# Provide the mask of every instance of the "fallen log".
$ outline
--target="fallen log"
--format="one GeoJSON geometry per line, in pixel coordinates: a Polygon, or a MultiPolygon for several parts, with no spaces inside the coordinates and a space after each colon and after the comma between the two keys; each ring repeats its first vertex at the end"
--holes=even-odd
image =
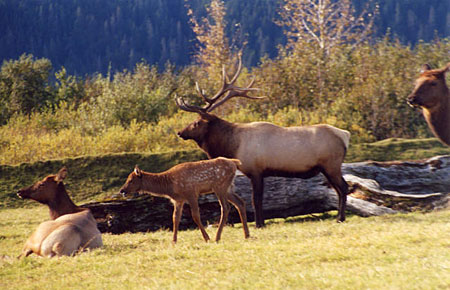
{"type": "MultiPolygon", "coordinates": [[[[426,160],[401,162],[364,162],[343,164],[344,177],[352,188],[352,194],[348,196],[347,211],[363,217],[393,213],[400,211],[429,210],[450,207],[450,155],[431,158],[426,160]]],[[[265,218],[278,218],[324,212],[337,209],[337,195],[321,174],[313,178],[305,179],[270,177],[265,179],[264,214],[265,218]]],[[[85,204],[84,207],[90,208],[98,222],[100,231],[115,233],[146,231],[154,231],[159,229],[172,227],[172,215],[173,205],[166,199],[144,195],[126,199],[120,197],[100,202],[85,204]]],[[[216,223],[220,217],[220,207],[214,194],[200,197],[199,202],[202,219],[204,223],[216,223]]],[[[251,203],[251,187],[249,179],[241,174],[237,174],[235,181],[236,192],[246,201],[249,221],[253,221],[253,209],[251,203]]],[[[179,229],[192,228],[196,227],[191,218],[189,206],[185,205],[179,229]]],[[[239,222],[238,213],[233,209],[230,215],[230,222],[239,222]]]]}

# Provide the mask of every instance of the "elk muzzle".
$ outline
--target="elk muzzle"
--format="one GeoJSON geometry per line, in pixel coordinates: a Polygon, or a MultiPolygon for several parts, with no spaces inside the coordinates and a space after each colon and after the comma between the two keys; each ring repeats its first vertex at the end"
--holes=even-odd
{"type": "Polygon", "coordinates": [[[122,197],[127,197],[129,195],[127,191],[123,189],[119,189],[121,190],[119,192],[122,197]]]}
{"type": "Polygon", "coordinates": [[[410,94],[407,98],[407,104],[411,107],[415,108],[416,107],[420,107],[421,103],[420,105],[420,100],[418,99],[416,94],[410,94]]]}
{"type": "Polygon", "coordinates": [[[180,131],[176,133],[178,134],[177,135],[184,140],[187,140],[187,136],[184,134],[182,133],[185,131],[180,131]]]}
{"type": "Polygon", "coordinates": [[[26,189],[26,188],[22,189],[21,189],[16,192],[18,193],[16,193],[19,198],[24,199],[29,198],[30,194],[26,189]]]}

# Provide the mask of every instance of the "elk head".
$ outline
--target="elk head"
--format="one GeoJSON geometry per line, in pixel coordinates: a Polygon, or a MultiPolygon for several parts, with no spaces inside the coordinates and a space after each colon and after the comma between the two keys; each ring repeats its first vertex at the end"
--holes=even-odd
{"type": "Polygon", "coordinates": [[[141,190],[142,186],[142,181],[143,173],[136,164],[134,171],[130,173],[125,183],[121,188],[119,192],[124,197],[132,193],[137,193],[141,190]]]}
{"type": "Polygon", "coordinates": [[[190,124],[182,130],[178,132],[178,135],[185,140],[190,139],[194,139],[199,145],[207,133],[209,125],[220,118],[209,113],[213,110],[223,104],[230,99],[234,97],[242,97],[252,99],[260,99],[264,97],[255,97],[247,95],[249,92],[259,90],[256,88],[252,88],[254,83],[254,79],[250,82],[248,86],[244,88],[235,86],[234,84],[241,73],[242,65],[242,61],[240,57],[239,59],[238,67],[230,82],[225,71],[225,65],[222,70],[222,87],[214,96],[210,98],[206,96],[204,91],[200,89],[198,82],[196,82],[196,89],[198,94],[207,104],[203,107],[195,106],[187,104],[181,97],[177,97],[176,100],[177,106],[184,111],[198,113],[199,117],[197,120],[190,124]]]}
{"type": "Polygon", "coordinates": [[[25,199],[31,199],[44,204],[48,204],[56,199],[59,192],[62,192],[58,188],[67,175],[67,170],[64,166],[56,175],[50,175],[28,187],[23,188],[18,191],[17,194],[20,198],[25,199]]]}
{"type": "Polygon", "coordinates": [[[442,96],[448,95],[448,88],[445,82],[445,76],[446,72],[450,69],[450,64],[449,62],[445,68],[432,70],[428,64],[423,65],[421,70],[421,74],[415,83],[415,87],[412,93],[408,96],[407,101],[410,106],[417,107],[423,107],[427,109],[431,109],[440,103],[442,96]]]}

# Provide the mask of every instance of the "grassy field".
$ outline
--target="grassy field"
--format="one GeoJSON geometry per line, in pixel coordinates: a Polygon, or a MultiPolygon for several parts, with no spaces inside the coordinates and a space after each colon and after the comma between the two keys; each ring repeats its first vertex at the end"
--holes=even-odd
{"type": "MultiPolygon", "coordinates": [[[[252,238],[244,240],[241,225],[225,228],[221,243],[204,243],[198,230],[181,231],[177,245],[172,245],[171,240],[172,233],[168,231],[117,235],[103,234],[105,246],[101,249],[71,257],[48,259],[31,256],[22,260],[16,259],[26,238],[39,222],[47,218],[47,211],[43,206],[27,209],[9,209],[0,211],[0,289],[216,289],[448,289],[450,285],[450,211],[393,215],[367,218],[352,216],[344,223],[338,225],[334,219],[335,212],[323,215],[271,220],[264,229],[255,229],[253,222],[250,227],[252,238]]],[[[213,235],[217,228],[209,228],[208,232],[213,235]]]]}
{"type": "MultiPolygon", "coordinates": [[[[50,173],[56,173],[61,166],[68,166],[69,176],[65,182],[70,194],[78,203],[106,197],[117,191],[136,163],[148,171],[162,171],[180,162],[205,158],[198,150],[160,154],[144,154],[132,153],[72,158],[12,166],[0,165],[0,289],[189,289],[407,289],[450,289],[450,210],[427,213],[419,212],[367,218],[350,216],[344,224],[335,223],[336,211],[319,215],[270,220],[264,229],[257,229],[250,223],[251,239],[244,240],[240,224],[225,228],[220,243],[204,243],[199,230],[180,231],[177,245],[171,244],[172,232],[165,230],[155,232],[117,235],[103,234],[104,248],[71,257],[44,259],[33,255],[21,260],[16,260],[26,239],[40,222],[48,219],[48,208],[30,201],[24,202],[15,196],[16,190],[50,173]]],[[[450,149],[441,145],[435,139],[413,140],[390,139],[375,143],[351,145],[346,161],[420,159],[442,154],[450,154],[450,149]]],[[[215,235],[216,228],[212,227],[207,229],[211,237],[215,235]]]]}

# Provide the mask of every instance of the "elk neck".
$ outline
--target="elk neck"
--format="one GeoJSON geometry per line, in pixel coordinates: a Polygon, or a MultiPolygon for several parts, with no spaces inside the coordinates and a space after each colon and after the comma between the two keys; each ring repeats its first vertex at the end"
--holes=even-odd
{"type": "Polygon", "coordinates": [[[171,179],[169,174],[165,172],[161,173],[153,173],[143,172],[142,181],[142,186],[141,191],[157,196],[166,196],[173,197],[173,183],[171,179]]]}
{"type": "Polygon", "coordinates": [[[54,199],[50,200],[48,204],[51,219],[55,219],[66,214],[70,214],[82,211],[82,210],[86,210],[75,205],[68,195],[64,185],[62,182],[58,184],[57,193],[54,199]]]}
{"type": "Polygon", "coordinates": [[[205,137],[199,146],[207,153],[210,158],[222,157],[231,158],[236,158],[236,154],[239,147],[238,134],[238,125],[234,123],[229,122],[219,118],[215,119],[217,120],[212,121],[208,129],[208,131],[205,137]]]}
{"type": "Polygon", "coordinates": [[[432,111],[430,111],[423,107],[424,112],[424,116],[434,134],[445,143],[450,146],[450,97],[448,93],[448,88],[447,90],[447,95],[442,98],[440,103],[438,107],[432,111]]]}

